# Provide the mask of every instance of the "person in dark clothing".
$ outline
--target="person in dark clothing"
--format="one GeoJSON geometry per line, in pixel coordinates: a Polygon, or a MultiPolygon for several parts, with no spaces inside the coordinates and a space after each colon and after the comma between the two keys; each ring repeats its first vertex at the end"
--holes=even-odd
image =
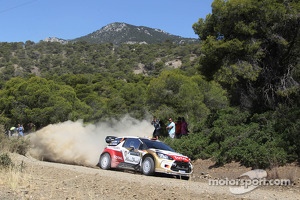
{"type": "Polygon", "coordinates": [[[161,127],[159,119],[157,119],[154,115],[152,122],[150,123],[154,126],[153,137],[154,139],[158,139],[160,135],[161,129],[161,127]]]}
{"type": "Polygon", "coordinates": [[[175,123],[175,138],[180,138],[181,136],[181,126],[182,122],[181,117],[178,117],[177,121],[175,123]]]}
{"type": "Polygon", "coordinates": [[[186,122],[184,117],[182,117],[181,120],[182,120],[181,125],[181,136],[187,136],[189,132],[188,129],[188,123],[186,122]]]}

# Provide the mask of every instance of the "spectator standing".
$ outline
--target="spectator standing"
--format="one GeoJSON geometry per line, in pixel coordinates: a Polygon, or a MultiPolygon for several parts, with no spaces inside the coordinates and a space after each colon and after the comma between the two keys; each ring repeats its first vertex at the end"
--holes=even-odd
{"type": "Polygon", "coordinates": [[[34,125],[31,121],[27,126],[29,131],[29,133],[34,132],[35,132],[35,123],[34,125]]]}
{"type": "Polygon", "coordinates": [[[182,117],[181,120],[182,120],[181,127],[181,136],[187,136],[189,132],[188,129],[188,123],[186,122],[184,117],[182,117]]]}
{"type": "Polygon", "coordinates": [[[166,128],[168,131],[169,135],[171,138],[175,138],[175,124],[172,119],[173,118],[169,118],[169,123],[167,127],[166,128]]]}
{"type": "Polygon", "coordinates": [[[177,121],[175,123],[175,138],[180,138],[181,136],[181,126],[182,122],[181,117],[178,117],[177,121]]]}
{"type": "Polygon", "coordinates": [[[18,124],[18,129],[17,127],[18,135],[23,137],[24,135],[24,130],[23,125],[18,124]]]}
{"type": "Polygon", "coordinates": [[[154,115],[152,122],[150,123],[154,126],[153,137],[153,138],[158,139],[160,135],[161,127],[159,119],[157,119],[154,115]]]}

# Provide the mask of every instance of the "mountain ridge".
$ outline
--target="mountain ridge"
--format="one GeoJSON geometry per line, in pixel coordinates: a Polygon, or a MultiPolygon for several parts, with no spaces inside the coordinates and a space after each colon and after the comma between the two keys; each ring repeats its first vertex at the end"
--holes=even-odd
{"type": "Polygon", "coordinates": [[[87,35],[72,39],[68,40],[60,39],[62,38],[50,37],[47,38],[43,41],[64,43],[67,42],[76,42],[83,41],[89,43],[95,43],[99,44],[104,43],[111,43],[116,45],[123,44],[147,44],[160,43],[168,41],[179,44],[190,43],[195,43],[199,41],[198,39],[194,38],[186,38],[168,33],[160,29],[143,26],[137,26],[122,22],[115,22],[107,25],[87,35]]]}

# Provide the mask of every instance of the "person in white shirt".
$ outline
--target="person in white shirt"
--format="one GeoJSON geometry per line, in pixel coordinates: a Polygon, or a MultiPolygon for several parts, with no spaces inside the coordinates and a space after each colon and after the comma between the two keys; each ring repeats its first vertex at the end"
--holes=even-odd
{"type": "Polygon", "coordinates": [[[168,131],[169,135],[171,138],[175,138],[175,124],[172,119],[173,118],[169,118],[169,123],[167,127],[166,128],[168,131]]]}

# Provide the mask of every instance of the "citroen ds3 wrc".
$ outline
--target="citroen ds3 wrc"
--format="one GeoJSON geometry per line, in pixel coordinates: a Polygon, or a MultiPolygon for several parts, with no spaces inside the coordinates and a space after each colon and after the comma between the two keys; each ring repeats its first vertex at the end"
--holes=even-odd
{"type": "Polygon", "coordinates": [[[107,136],[105,139],[108,144],[104,149],[100,156],[98,164],[99,167],[106,170],[113,168],[116,169],[123,169],[139,171],[146,175],[153,175],[156,173],[172,174],[182,178],[183,179],[188,180],[193,171],[193,167],[191,161],[188,157],[176,152],[170,147],[164,143],[158,140],[154,140],[147,138],[130,136],[122,137],[107,136]]]}

